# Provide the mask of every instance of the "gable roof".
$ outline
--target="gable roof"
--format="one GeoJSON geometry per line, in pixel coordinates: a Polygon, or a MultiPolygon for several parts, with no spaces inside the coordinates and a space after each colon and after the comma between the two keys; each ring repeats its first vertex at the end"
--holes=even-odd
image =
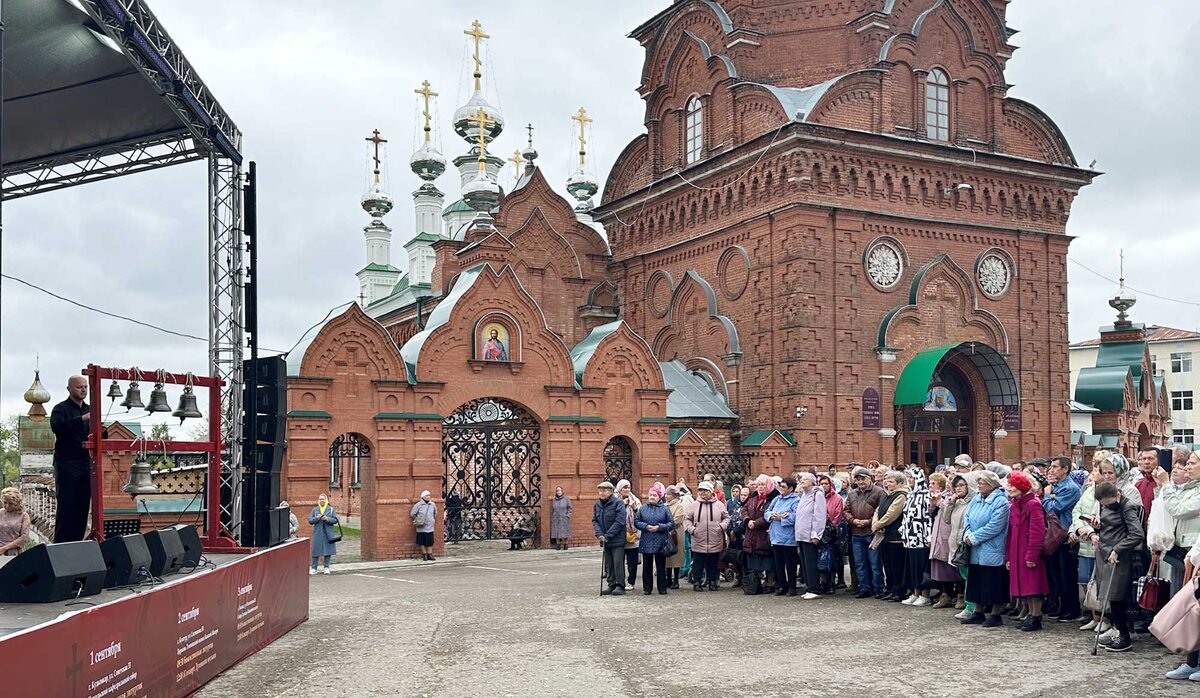
{"type": "Polygon", "coordinates": [[[424,329],[413,336],[400,349],[400,353],[405,363],[408,383],[417,383],[416,367],[420,352],[425,342],[435,329],[447,323],[456,304],[479,277],[486,264],[480,264],[464,271],[460,274],[450,292],[440,304],[430,313],[424,329]]]}
{"type": "Polygon", "coordinates": [[[795,446],[796,442],[790,431],[770,430],[755,430],[746,436],[741,443],[742,446],[760,446],[770,439],[773,435],[777,435],[790,446],[795,446]]]}
{"type": "Polygon", "coordinates": [[[618,330],[623,320],[617,320],[596,327],[582,340],[571,348],[570,354],[574,369],[576,385],[582,387],[582,378],[587,365],[601,341],[606,337],[618,330]]]}
{"type": "MultiPolygon", "coordinates": [[[[1151,343],[1183,341],[1190,340],[1200,340],[1200,332],[1170,327],[1154,325],[1150,325],[1146,328],[1146,342],[1151,343]]],[[[1070,349],[1101,346],[1101,341],[1098,337],[1071,344],[1070,349]]]]}
{"type": "Polygon", "coordinates": [[[723,396],[712,388],[702,377],[688,370],[680,360],[658,362],[663,374],[665,388],[672,391],[667,399],[667,417],[680,419],[685,418],[719,418],[734,419],[738,416],[729,408],[723,396]]]}

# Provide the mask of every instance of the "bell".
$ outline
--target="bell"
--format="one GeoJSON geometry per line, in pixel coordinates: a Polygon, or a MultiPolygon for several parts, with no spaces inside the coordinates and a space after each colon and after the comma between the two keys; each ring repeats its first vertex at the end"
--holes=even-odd
{"type": "Polygon", "coordinates": [[[121,490],[135,497],[139,495],[158,494],[159,488],[152,482],[152,466],[142,456],[138,454],[131,465],[129,481],[121,490]]]}
{"type": "Polygon", "coordinates": [[[167,395],[162,383],[156,383],[154,388],[151,393],[149,404],[146,407],[147,412],[153,413],[158,412],[171,412],[171,408],[167,400],[167,395]]]}
{"type": "Polygon", "coordinates": [[[144,407],[140,394],[140,389],[137,382],[131,382],[127,393],[124,400],[119,404],[129,410],[136,409],[140,409],[144,407]]]}
{"type": "Polygon", "coordinates": [[[173,412],[173,416],[178,417],[181,425],[186,418],[199,418],[204,415],[198,410],[196,397],[190,385],[185,387],[180,399],[179,407],[173,412]]]}
{"type": "Polygon", "coordinates": [[[118,382],[114,379],[111,384],[109,389],[107,393],[107,397],[114,399],[124,396],[119,386],[118,382]]]}

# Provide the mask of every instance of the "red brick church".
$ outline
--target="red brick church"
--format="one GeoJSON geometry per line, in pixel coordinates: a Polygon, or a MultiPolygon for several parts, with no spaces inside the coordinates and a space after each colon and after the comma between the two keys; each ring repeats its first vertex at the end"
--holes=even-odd
{"type": "Polygon", "coordinates": [[[394,204],[378,181],[365,196],[367,264],[358,274],[362,300],[312,332],[289,359],[289,418],[284,493],[300,509],[329,489],[339,511],[362,515],[364,557],[385,558],[415,555],[408,510],[424,488],[452,510],[447,532],[454,538],[503,538],[522,516],[540,519],[539,540],[548,537],[549,508],[556,486],[578,501],[574,535],[588,541],[587,506],[598,480],[628,478],[639,487],[715,471],[726,483],[806,465],[865,461],[939,463],[961,452],[1003,460],[1066,452],[1070,435],[1065,226],[1075,195],[1096,173],[1079,167],[1062,133],[1041,109],[1009,95],[1003,67],[1015,48],[1005,18],[1007,0],[868,0],[846,3],[805,0],[678,0],[631,33],[647,50],[638,90],[644,99],[646,132],[634,135],[608,176],[600,207],[591,206],[599,185],[586,164],[587,114],[579,112],[579,168],[566,183],[574,205],[554,191],[537,166],[532,142],[510,161],[521,171],[511,190],[498,181],[506,161],[489,151],[505,122],[481,87],[483,28],[472,25],[476,90],[454,114],[453,127],[468,149],[454,160],[462,198],[449,203],[434,182],[448,167],[430,138],[429,84],[416,91],[424,103],[426,141],[409,162],[422,183],[413,194],[417,224],[406,237],[407,271],[391,264],[391,229],[383,220],[394,204]]]}

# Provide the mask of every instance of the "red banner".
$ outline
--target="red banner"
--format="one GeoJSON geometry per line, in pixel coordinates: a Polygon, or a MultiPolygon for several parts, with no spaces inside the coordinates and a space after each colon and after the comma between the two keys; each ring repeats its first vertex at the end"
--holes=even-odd
{"type": "Polygon", "coordinates": [[[136,696],[182,696],[193,692],[224,670],[267,645],[307,619],[309,542],[302,539],[253,554],[219,567],[174,578],[155,588],[67,616],[0,639],[0,669],[5,696],[59,696],[75,698],[132,698],[136,696]]]}

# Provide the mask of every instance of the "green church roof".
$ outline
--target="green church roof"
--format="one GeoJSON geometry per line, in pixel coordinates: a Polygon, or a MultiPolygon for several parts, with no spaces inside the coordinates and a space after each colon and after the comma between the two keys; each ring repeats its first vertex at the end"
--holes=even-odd
{"type": "Polygon", "coordinates": [[[400,269],[391,265],[384,265],[373,263],[369,263],[359,273],[368,271],[379,272],[401,272],[400,269]]]}
{"type": "Polygon", "coordinates": [[[408,242],[403,245],[407,248],[415,244],[427,242],[431,243],[441,239],[438,235],[426,232],[421,232],[416,235],[408,242]]]}
{"type": "Polygon", "coordinates": [[[470,212],[475,210],[468,206],[463,199],[459,199],[448,206],[443,210],[443,215],[458,212],[470,212]]]}

